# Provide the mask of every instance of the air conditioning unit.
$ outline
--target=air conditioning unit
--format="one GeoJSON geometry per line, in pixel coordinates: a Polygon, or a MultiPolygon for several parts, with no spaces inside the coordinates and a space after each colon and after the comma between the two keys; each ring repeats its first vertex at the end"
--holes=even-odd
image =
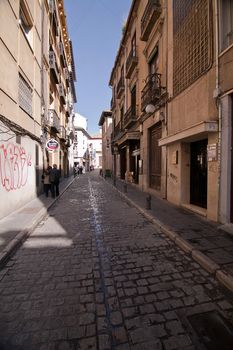
{"type": "Polygon", "coordinates": [[[50,13],[54,13],[55,9],[55,1],[53,0],[49,0],[49,9],[50,13]]]}

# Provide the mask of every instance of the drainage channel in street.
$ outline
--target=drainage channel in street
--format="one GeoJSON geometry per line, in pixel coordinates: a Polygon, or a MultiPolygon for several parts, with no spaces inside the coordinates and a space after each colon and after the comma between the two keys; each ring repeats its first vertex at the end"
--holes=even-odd
{"type": "Polygon", "coordinates": [[[110,306],[109,308],[108,298],[109,298],[107,286],[105,282],[105,275],[104,277],[105,272],[109,272],[111,269],[109,262],[109,258],[108,255],[107,250],[104,243],[102,226],[98,223],[99,221],[98,215],[99,217],[98,205],[94,193],[90,179],[89,178],[90,201],[91,206],[93,210],[93,216],[95,235],[95,240],[97,248],[100,268],[100,276],[101,290],[97,290],[103,293],[103,297],[105,308],[106,314],[105,318],[107,327],[105,332],[103,335],[107,333],[110,339],[110,343],[108,349],[111,350],[115,349],[113,334],[114,327],[111,323],[110,306]]]}

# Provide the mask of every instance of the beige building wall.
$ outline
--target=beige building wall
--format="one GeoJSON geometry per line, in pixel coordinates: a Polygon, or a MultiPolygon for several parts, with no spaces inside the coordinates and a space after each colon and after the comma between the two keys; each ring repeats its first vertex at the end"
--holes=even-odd
{"type": "Polygon", "coordinates": [[[140,167],[138,186],[143,190],[168,199],[172,203],[183,206],[212,220],[225,223],[233,221],[233,190],[232,167],[233,160],[232,145],[232,119],[233,81],[231,71],[233,71],[233,53],[232,24],[226,15],[230,10],[230,2],[211,2],[204,0],[197,6],[195,0],[186,8],[187,14],[179,22],[178,17],[182,11],[177,10],[182,2],[161,1],[161,8],[156,21],[150,27],[146,35],[142,34],[141,27],[146,13],[151,15],[150,1],[141,1],[133,0],[123,36],[116,57],[110,79],[110,85],[113,89],[112,109],[113,117],[113,134],[112,143],[118,151],[116,158],[116,175],[128,181],[127,173],[132,169],[131,161],[132,147],[140,148],[140,167]],[[167,100],[157,106],[155,112],[144,112],[142,95],[146,89],[150,61],[158,47],[157,73],[161,74],[161,85],[167,92],[167,100]],[[161,149],[161,182],[159,190],[151,186],[151,158],[153,154],[151,147],[151,133],[161,126],[161,137],[158,142],[161,149]],[[137,119],[128,127],[122,129],[122,121],[131,103],[130,94],[136,84],[137,119]],[[127,61],[132,48],[132,41],[136,31],[136,51],[137,61],[131,73],[127,78],[127,61]],[[118,90],[123,68],[124,74],[124,89],[118,90]],[[201,195],[206,192],[206,197],[201,195]]]}
{"type": "MultiPolygon", "coordinates": [[[[68,94],[75,97],[75,93],[71,83],[71,78],[66,79],[64,64],[72,73],[71,66],[72,58],[64,12],[58,11],[58,2],[43,0],[9,0],[0,2],[0,138],[0,219],[22,206],[42,192],[42,185],[41,178],[43,167],[47,167],[47,161],[51,164],[56,162],[61,169],[63,177],[68,174],[68,153],[67,146],[69,139],[66,135],[66,130],[71,113],[73,100],[67,98],[68,94]],[[65,103],[61,98],[57,84],[53,82],[49,56],[49,50],[52,45],[55,50],[58,63],[57,68],[59,75],[64,86],[64,95],[65,103]],[[46,152],[46,142],[53,137],[59,142],[59,150],[55,153],[46,152]],[[55,134],[49,110],[54,105],[58,114],[58,129],[55,134]],[[56,29],[52,25],[51,16],[56,16],[58,33],[63,33],[59,38],[51,33],[56,29]],[[64,62],[62,66],[60,51],[59,40],[64,48],[64,62]],[[65,127],[61,133],[60,125],[65,127]],[[53,11],[50,4],[54,4],[53,11]]],[[[59,5],[63,10],[63,1],[59,1],[59,5]]]]}
{"type": "Polygon", "coordinates": [[[0,195],[1,199],[0,208],[0,219],[25,204],[30,200],[35,197],[40,190],[41,184],[40,176],[43,165],[42,152],[40,144],[40,132],[41,128],[40,124],[41,112],[41,81],[40,77],[41,61],[41,6],[39,1],[23,1],[23,10],[27,18],[29,29],[29,35],[25,34],[24,27],[20,13],[20,1],[0,1],[0,59],[1,63],[0,70],[0,130],[2,131],[0,135],[0,195]]]}
{"type": "Polygon", "coordinates": [[[109,111],[103,111],[100,118],[99,123],[100,128],[101,126],[102,134],[102,172],[104,176],[106,169],[111,171],[112,174],[114,174],[114,168],[112,150],[111,144],[112,124],[112,113],[109,111]]]}

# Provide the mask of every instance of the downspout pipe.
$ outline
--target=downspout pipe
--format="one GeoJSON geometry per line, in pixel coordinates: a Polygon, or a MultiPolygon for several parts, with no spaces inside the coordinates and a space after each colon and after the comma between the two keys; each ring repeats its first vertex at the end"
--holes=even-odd
{"type": "Polygon", "coordinates": [[[215,16],[215,57],[216,63],[215,82],[215,86],[214,97],[216,100],[216,104],[218,112],[218,176],[217,183],[218,189],[217,187],[218,193],[218,202],[217,215],[217,219],[219,222],[220,216],[220,202],[221,174],[221,143],[222,121],[222,112],[220,95],[221,91],[220,87],[219,70],[219,19],[218,0],[214,0],[215,16]]]}

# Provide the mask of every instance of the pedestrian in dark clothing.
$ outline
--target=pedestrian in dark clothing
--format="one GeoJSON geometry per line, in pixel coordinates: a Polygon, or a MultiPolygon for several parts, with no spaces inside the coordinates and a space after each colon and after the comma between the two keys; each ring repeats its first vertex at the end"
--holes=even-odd
{"type": "Polygon", "coordinates": [[[43,176],[44,190],[44,194],[45,192],[46,197],[48,197],[48,194],[51,189],[50,177],[50,173],[52,169],[51,165],[50,167],[49,165],[48,167],[44,172],[42,176],[43,176]]]}
{"type": "Polygon", "coordinates": [[[60,172],[57,168],[57,165],[55,164],[53,164],[53,168],[51,169],[49,178],[51,185],[51,189],[52,197],[54,198],[58,196],[59,196],[59,186],[60,176],[60,172]]]}

